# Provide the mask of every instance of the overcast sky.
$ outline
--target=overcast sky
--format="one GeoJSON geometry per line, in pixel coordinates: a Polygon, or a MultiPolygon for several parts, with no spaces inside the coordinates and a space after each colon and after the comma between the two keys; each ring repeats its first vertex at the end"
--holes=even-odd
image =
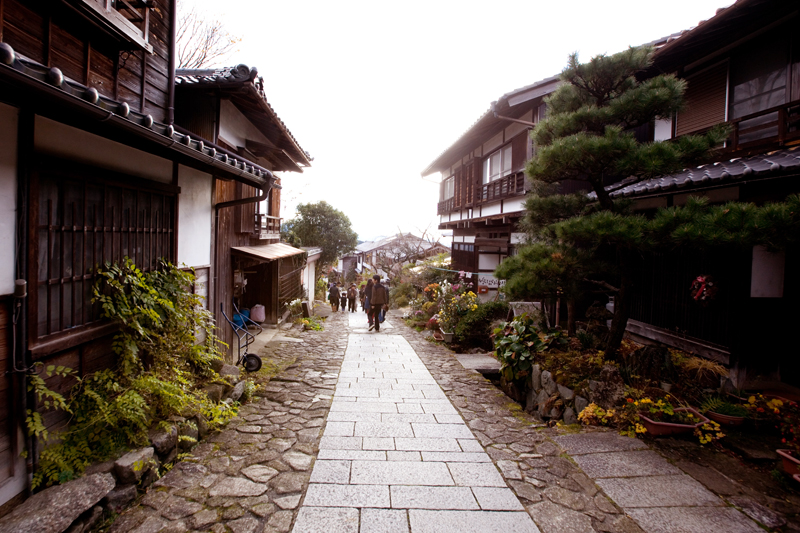
{"type": "Polygon", "coordinates": [[[690,28],[714,15],[717,8],[732,4],[732,0],[576,0],[406,1],[178,0],[223,23],[229,32],[242,38],[237,51],[222,63],[255,66],[263,77],[267,99],[301,145],[315,160],[303,174],[283,174],[283,219],[293,218],[296,204],[326,201],[346,214],[362,241],[403,231],[420,234],[426,229],[437,234],[438,175],[422,180],[420,172],[463,133],[504,93],[561,72],[570,53],[576,50],[584,61],[600,53],[612,53],[690,28]]]}

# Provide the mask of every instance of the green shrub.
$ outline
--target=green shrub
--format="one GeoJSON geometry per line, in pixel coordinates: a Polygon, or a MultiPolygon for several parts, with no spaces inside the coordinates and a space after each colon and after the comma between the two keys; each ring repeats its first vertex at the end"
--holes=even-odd
{"type": "Polygon", "coordinates": [[[504,323],[502,327],[495,329],[494,347],[497,359],[501,362],[501,375],[509,382],[523,382],[530,373],[536,355],[547,350],[555,345],[566,345],[568,341],[564,334],[561,330],[542,331],[535,325],[535,320],[525,312],[510,322],[504,323]]]}
{"type": "Polygon", "coordinates": [[[484,349],[491,350],[493,346],[491,335],[492,333],[492,322],[500,319],[504,319],[508,316],[509,307],[506,302],[487,302],[489,303],[479,304],[477,309],[466,314],[461,320],[456,327],[454,333],[455,340],[459,345],[484,349]]]}
{"type": "MultiPolygon", "coordinates": [[[[41,439],[44,446],[39,458],[39,467],[32,479],[33,488],[63,482],[78,476],[88,464],[111,458],[122,449],[147,444],[147,430],[153,425],[176,416],[187,418],[202,414],[212,430],[221,427],[237,413],[238,404],[213,403],[201,389],[206,383],[222,380],[212,368],[212,362],[221,358],[220,343],[214,333],[213,315],[203,307],[202,298],[187,290],[194,282],[194,275],[163,261],[157,271],[143,273],[127,257],[123,265],[109,264],[98,268],[93,301],[101,305],[102,317],[119,322],[120,330],[114,339],[113,348],[118,366],[79,378],[66,403],[59,404],[58,398],[50,396],[50,407],[59,408],[71,414],[70,426],[48,441],[32,412],[28,420],[29,432],[41,439]]],[[[62,374],[69,369],[47,367],[44,372],[62,374]]],[[[34,381],[34,388],[40,397],[43,393],[34,381]]]]}
{"type": "Polygon", "coordinates": [[[408,299],[404,296],[400,296],[394,300],[394,305],[399,308],[404,307],[408,307],[409,303],[408,299]]]}

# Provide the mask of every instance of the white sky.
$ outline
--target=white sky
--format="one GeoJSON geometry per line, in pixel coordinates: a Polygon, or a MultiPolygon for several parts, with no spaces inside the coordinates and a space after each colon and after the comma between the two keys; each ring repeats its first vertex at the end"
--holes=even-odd
{"type": "Polygon", "coordinates": [[[295,204],[325,201],[347,214],[362,241],[403,231],[420,234],[426,229],[437,234],[438,183],[423,180],[419,173],[478,119],[501,94],[559,73],[565,66],[568,54],[576,50],[584,61],[599,53],[612,53],[686,29],[714,15],[716,9],[732,4],[732,0],[576,0],[408,1],[204,0],[178,0],[222,21],[229,32],[242,38],[239,49],[223,63],[256,66],[263,77],[267,99],[301,145],[315,160],[303,174],[285,173],[282,181],[283,219],[293,218],[295,204]]]}

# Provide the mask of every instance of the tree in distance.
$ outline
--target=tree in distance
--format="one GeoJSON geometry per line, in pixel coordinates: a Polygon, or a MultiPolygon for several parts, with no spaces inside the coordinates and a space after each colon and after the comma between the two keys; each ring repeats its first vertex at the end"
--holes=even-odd
{"type": "Polygon", "coordinates": [[[352,230],[349,218],[341,211],[336,209],[325,201],[316,203],[302,204],[297,205],[297,216],[281,225],[281,240],[295,246],[313,246],[322,248],[320,260],[322,266],[333,265],[342,255],[355,249],[358,243],[356,233],[352,230]]]}
{"type": "Polygon", "coordinates": [[[184,69],[198,69],[219,66],[221,61],[234,51],[241,38],[231,35],[219,20],[210,20],[201,15],[194,6],[187,10],[183,8],[187,0],[180,0],[179,5],[178,25],[176,38],[177,50],[177,68],[184,69]]]}

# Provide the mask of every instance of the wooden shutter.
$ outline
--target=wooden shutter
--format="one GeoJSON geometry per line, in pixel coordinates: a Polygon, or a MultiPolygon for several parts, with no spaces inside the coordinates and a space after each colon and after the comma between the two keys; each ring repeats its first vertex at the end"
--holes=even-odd
{"type": "Polygon", "coordinates": [[[516,172],[524,168],[527,158],[527,149],[530,130],[526,129],[525,131],[512,139],[512,170],[516,172]]]}
{"type": "Polygon", "coordinates": [[[678,113],[676,128],[676,136],[682,135],[705,129],[725,121],[728,63],[722,63],[687,79],[688,85],[685,95],[686,106],[684,110],[678,113]]]}

